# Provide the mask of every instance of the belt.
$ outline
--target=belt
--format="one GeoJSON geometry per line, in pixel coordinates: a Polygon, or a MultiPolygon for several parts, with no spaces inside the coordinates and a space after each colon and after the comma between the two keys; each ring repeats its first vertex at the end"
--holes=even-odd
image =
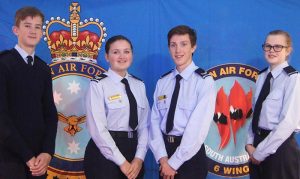
{"type": "Polygon", "coordinates": [[[268,136],[271,131],[272,130],[261,129],[263,128],[258,128],[256,132],[254,133],[257,135],[264,138],[268,136]]]}
{"type": "Polygon", "coordinates": [[[137,131],[109,131],[110,135],[114,138],[114,137],[117,138],[137,138],[137,131]]]}
{"type": "Polygon", "coordinates": [[[180,143],[182,138],[182,136],[178,136],[170,135],[163,134],[163,137],[166,142],[171,143],[180,143]]]}

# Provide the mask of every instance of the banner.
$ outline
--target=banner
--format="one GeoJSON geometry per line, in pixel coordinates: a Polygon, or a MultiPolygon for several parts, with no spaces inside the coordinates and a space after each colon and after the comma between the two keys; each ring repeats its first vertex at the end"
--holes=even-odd
{"type": "MultiPolygon", "coordinates": [[[[17,41],[11,29],[14,24],[14,16],[17,9],[26,6],[35,6],[45,13],[45,20],[43,29],[44,35],[35,53],[50,65],[52,72],[55,104],[58,110],[59,122],[56,143],[55,155],[48,170],[48,178],[84,178],[82,165],[85,148],[90,137],[85,126],[85,95],[90,78],[108,69],[108,64],[104,58],[104,50],[105,40],[112,36],[119,34],[125,35],[132,41],[134,57],[130,72],[145,81],[148,99],[151,105],[155,85],[160,76],[175,67],[168,52],[167,33],[172,27],[182,24],[190,26],[196,30],[198,35],[197,46],[193,59],[197,65],[206,70],[213,76],[216,81],[218,97],[214,120],[205,143],[207,155],[209,159],[209,179],[230,178],[248,178],[249,169],[247,165],[248,156],[244,150],[246,131],[251,120],[248,115],[255,90],[254,85],[259,70],[267,66],[263,56],[262,45],[268,32],[277,29],[282,29],[289,32],[293,41],[293,51],[289,62],[296,69],[300,70],[300,35],[300,2],[296,0],[240,1],[168,0],[117,0],[111,1],[105,0],[53,1],[17,0],[2,0],[0,6],[0,50],[13,48],[17,41]]],[[[145,162],[146,173],[145,178],[158,178],[158,166],[149,150],[145,162]]]]}

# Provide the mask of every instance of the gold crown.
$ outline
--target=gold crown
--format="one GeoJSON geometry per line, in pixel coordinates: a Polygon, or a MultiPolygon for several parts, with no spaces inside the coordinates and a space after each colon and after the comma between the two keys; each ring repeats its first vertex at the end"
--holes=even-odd
{"type": "Polygon", "coordinates": [[[95,63],[97,58],[98,54],[103,42],[105,42],[106,33],[106,29],[103,22],[99,22],[99,19],[89,18],[91,19],[85,19],[82,23],[80,20],[80,14],[79,16],[80,8],[79,3],[72,3],[69,8],[70,12],[70,20],[68,21],[59,17],[51,17],[51,19],[46,21],[46,25],[43,26],[43,31],[44,39],[47,43],[48,47],[50,50],[53,62],[63,60],[70,60],[87,61],[95,63]],[[96,29],[99,29],[99,35],[96,33],[84,28],[88,26],[89,27],[96,26],[96,29]],[[62,28],[63,25],[64,30],[54,30],[50,32],[50,27],[63,29],[62,28]]]}

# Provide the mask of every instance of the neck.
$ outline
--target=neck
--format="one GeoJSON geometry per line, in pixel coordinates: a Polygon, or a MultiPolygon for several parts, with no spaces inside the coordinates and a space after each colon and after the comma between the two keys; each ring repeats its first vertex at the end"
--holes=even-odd
{"type": "Polygon", "coordinates": [[[186,69],[192,62],[191,60],[189,63],[180,65],[181,66],[176,66],[177,71],[180,73],[186,69]]]}
{"type": "Polygon", "coordinates": [[[32,55],[35,50],[35,47],[31,47],[25,46],[19,43],[18,44],[24,51],[28,53],[28,55],[32,55]]]}
{"type": "Polygon", "coordinates": [[[285,62],[284,60],[283,62],[272,64],[270,64],[270,69],[271,71],[281,64],[285,62]]]}
{"type": "Polygon", "coordinates": [[[125,77],[126,75],[126,71],[115,71],[116,73],[122,77],[125,77]]]}

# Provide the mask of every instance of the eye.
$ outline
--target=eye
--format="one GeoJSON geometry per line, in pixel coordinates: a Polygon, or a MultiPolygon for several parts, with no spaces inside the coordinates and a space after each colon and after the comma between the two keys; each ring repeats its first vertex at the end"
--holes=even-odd
{"type": "Polygon", "coordinates": [[[285,47],[281,45],[274,45],[274,48],[278,48],[279,49],[285,47]]]}
{"type": "Polygon", "coordinates": [[[175,48],[176,46],[176,44],[175,43],[171,43],[170,46],[171,48],[175,48]]]}
{"type": "Polygon", "coordinates": [[[116,51],[111,52],[114,54],[118,54],[120,52],[116,51]]]}
{"type": "Polygon", "coordinates": [[[187,45],[187,42],[183,42],[182,41],[181,46],[183,46],[183,47],[187,45]]]}
{"type": "Polygon", "coordinates": [[[36,26],[35,29],[41,30],[42,29],[41,26],[36,26]]]}
{"type": "Polygon", "coordinates": [[[124,51],[125,54],[130,54],[132,52],[129,50],[124,51]]]}

